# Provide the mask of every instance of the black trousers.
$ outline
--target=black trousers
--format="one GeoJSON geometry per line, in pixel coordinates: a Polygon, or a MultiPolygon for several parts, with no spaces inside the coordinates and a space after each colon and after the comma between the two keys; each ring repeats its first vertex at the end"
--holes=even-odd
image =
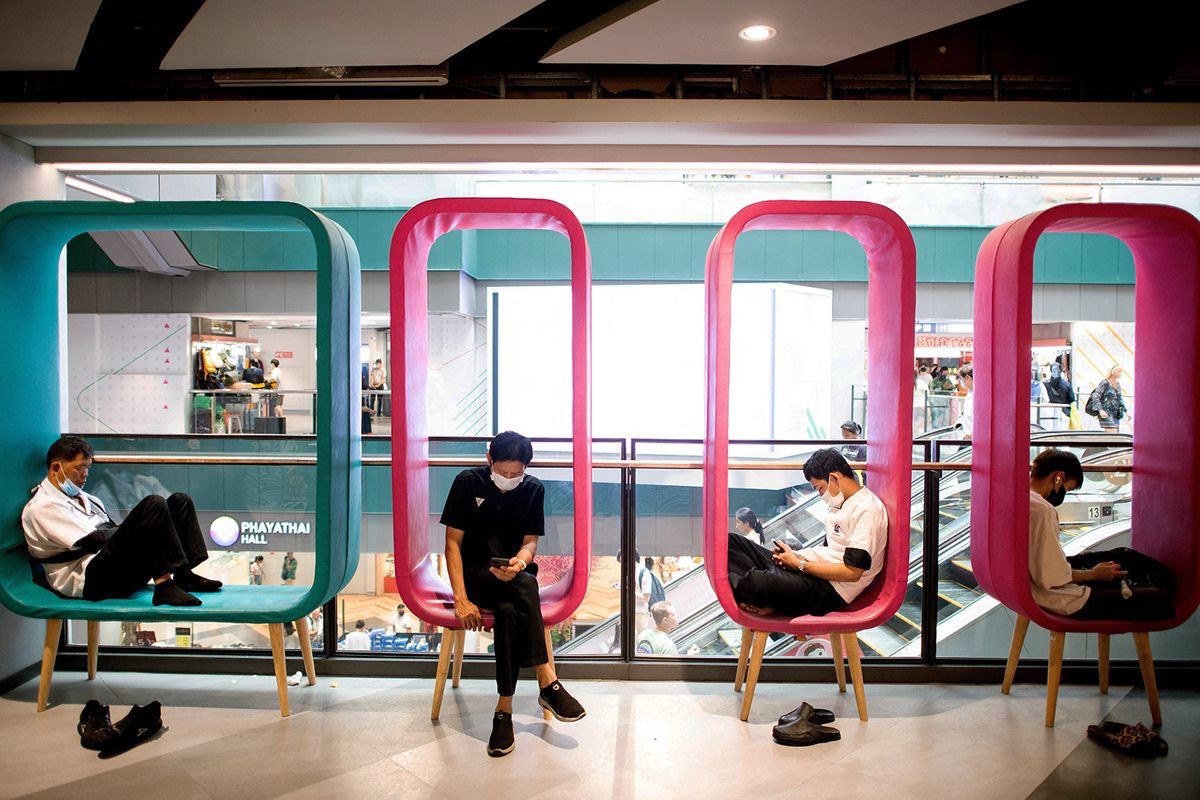
{"type": "Polygon", "coordinates": [[[1124,620],[1146,620],[1169,619],[1174,616],[1173,602],[1174,578],[1169,569],[1155,559],[1128,548],[1118,548],[1110,550],[1080,553],[1067,559],[1073,569],[1085,570],[1107,561],[1117,562],[1128,574],[1124,581],[1132,592],[1128,599],[1122,593],[1122,581],[1087,581],[1083,584],[1090,588],[1089,596],[1084,606],[1072,616],[1076,618],[1124,620]]]}
{"type": "Polygon", "coordinates": [[[804,614],[820,616],[841,608],[846,605],[830,581],[803,573],[783,569],[773,562],[771,551],[741,535],[730,534],[728,549],[728,569],[734,596],[738,602],[794,616],[804,614]]]}
{"type": "Polygon", "coordinates": [[[208,555],[192,499],[185,493],[176,493],[165,499],[156,495],[146,497],[134,507],[103,547],[87,566],[84,583],[84,599],[97,600],[127,597],[154,578],[184,568],[194,567],[207,559],[208,555]]]}
{"type": "Polygon", "coordinates": [[[521,668],[538,666],[549,662],[536,575],[538,566],[532,563],[508,583],[494,576],[486,566],[464,566],[464,581],[469,599],[478,606],[491,611],[494,618],[494,647],[496,662],[496,681],[499,697],[513,696],[521,668]]]}

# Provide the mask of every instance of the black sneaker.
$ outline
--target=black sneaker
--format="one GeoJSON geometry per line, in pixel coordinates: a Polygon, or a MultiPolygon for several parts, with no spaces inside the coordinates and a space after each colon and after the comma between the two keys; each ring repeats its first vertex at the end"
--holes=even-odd
{"type": "Polygon", "coordinates": [[[77,727],[81,740],[82,747],[91,750],[102,750],[112,737],[109,707],[101,704],[95,700],[89,700],[81,713],[77,727]]]}
{"type": "Polygon", "coordinates": [[[827,725],[835,721],[835,716],[831,710],[814,708],[808,702],[804,702],[798,707],[782,715],[778,720],[778,726],[785,726],[804,718],[815,725],[827,725]]]}
{"type": "Polygon", "coordinates": [[[493,716],[492,730],[487,747],[487,754],[492,757],[500,757],[512,752],[515,746],[515,741],[511,714],[497,711],[493,716]]]}
{"type": "Polygon", "coordinates": [[[125,752],[151,738],[162,729],[161,714],[161,705],[157,700],[143,706],[134,705],[126,716],[112,726],[112,738],[100,752],[101,757],[108,758],[125,752]]]}
{"type": "Polygon", "coordinates": [[[579,702],[556,680],[541,690],[539,694],[539,705],[552,713],[557,720],[565,722],[574,722],[586,716],[586,712],[579,702]]]}

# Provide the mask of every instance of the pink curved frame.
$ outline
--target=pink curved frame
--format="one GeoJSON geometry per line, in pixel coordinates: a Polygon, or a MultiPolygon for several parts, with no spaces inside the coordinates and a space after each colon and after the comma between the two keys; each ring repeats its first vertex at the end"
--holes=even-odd
{"type": "Polygon", "coordinates": [[[572,430],[574,501],[574,552],[572,573],[542,592],[543,615],[546,625],[557,624],[570,616],[580,606],[587,588],[590,564],[593,507],[591,429],[591,262],[584,231],[574,214],[565,206],[548,200],[493,198],[443,198],[420,203],[405,214],[394,231],[389,255],[392,324],[402,321],[402,338],[392,349],[393,416],[392,447],[393,528],[398,591],[407,607],[427,623],[452,628],[457,627],[449,584],[437,574],[429,555],[429,463],[426,405],[427,368],[427,267],[429,251],[437,237],[457,229],[547,229],[563,234],[570,241],[572,301],[572,430]]]}
{"type": "Polygon", "coordinates": [[[1028,215],[995,228],[985,239],[977,259],[974,312],[976,345],[971,528],[972,565],[981,586],[1005,605],[1050,631],[1115,633],[1169,629],[1188,619],[1200,602],[1200,374],[1200,222],[1186,212],[1167,206],[1128,204],[1066,204],[1028,215]],[[1169,564],[1177,578],[1176,619],[1150,622],[1079,620],[1046,612],[1034,603],[1028,583],[1028,467],[1030,455],[1027,390],[1031,333],[1034,250],[1039,237],[1046,232],[1105,233],[1121,239],[1132,252],[1136,269],[1137,425],[1133,446],[1132,547],[1169,564]]]}
{"type": "MultiPolygon", "coordinates": [[[[911,442],[912,411],[911,368],[913,350],[916,282],[915,246],[907,225],[887,207],[865,202],[807,201],[766,201],[744,207],[722,228],[709,248],[706,269],[706,400],[707,422],[704,458],[703,514],[706,571],[720,604],[734,622],[747,628],[794,633],[856,632],[890,620],[903,601],[908,577],[912,447],[911,442]],[[819,617],[764,617],[747,615],[738,608],[729,584],[727,547],[729,532],[728,485],[728,437],[731,310],[735,242],[742,231],[763,230],[837,230],[854,236],[866,251],[869,269],[868,390],[868,448],[872,488],[888,507],[890,540],[883,572],[846,610],[819,617]]],[[[807,353],[799,342],[798,358],[829,358],[827,353],[807,353]]]]}

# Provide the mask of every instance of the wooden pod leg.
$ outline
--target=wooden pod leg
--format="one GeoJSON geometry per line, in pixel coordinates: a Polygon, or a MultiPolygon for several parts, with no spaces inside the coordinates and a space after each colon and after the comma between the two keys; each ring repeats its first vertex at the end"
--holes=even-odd
{"type": "Polygon", "coordinates": [[[846,681],[844,669],[842,639],[840,634],[835,633],[830,635],[834,669],[839,691],[843,693],[846,691],[846,681]]]}
{"type": "Polygon", "coordinates": [[[741,639],[738,662],[735,674],[735,683],[734,687],[735,693],[740,693],[746,674],[753,636],[753,632],[746,628],[742,628],[741,639]]]}
{"type": "Polygon", "coordinates": [[[1157,727],[1162,725],[1162,718],[1159,697],[1154,669],[1148,632],[1135,632],[1133,635],[1145,688],[1150,708],[1153,725],[1157,727]]]}
{"type": "Polygon", "coordinates": [[[1008,694],[1012,684],[1020,655],[1030,622],[1029,618],[1019,614],[1015,625],[1001,690],[1003,694],[1008,694]]]}
{"type": "Polygon", "coordinates": [[[453,657],[453,667],[452,688],[459,688],[463,664],[465,647],[465,629],[460,629],[455,632],[455,639],[453,657]]]}
{"type": "Polygon", "coordinates": [[[431,720],[436,722],[439,718],[446,680],[456,639],[455,631],[445,628],[441,628],[441,643],[439,649],[438,663],[435,680],[435,689],[431,713],[431,720]]]}
{"type": "Polygon", "coordinates": [[[316,685],[315,668],[307,616],[303,616],[294,623],[297,632],[303,659],[308,685],[316,685]]]}
{"type": "Polygon", "coordinates": [[[89,620],[87,623],[87,666],[88,680],[95,680],[97,673],[98,651],[100,635],[100,622],[96,620],[89,620]]]}
{"type": "Polygon", "coordinates": [[[1050,647],[1048,669],[1045,720],[1046,727],[1054,727],[1057,697],[1060,682],[1065,642],[1065,633],[1052,631],[1050,635],[1050,647]]]}
{"type": "Polygon", "coordinates": [[[745,691],[740,716],[741,721],[747,721],[749,716],[754,694],[760,671],[764,653],[767,636],[767,632],[753,632],[753,643],[748,668],[745,691]]]}
{"type": "Polygon", "coordinates": [[[1101,694],[1108,694],[1109,688],[1110,637],[1110,634],[1102,633],[1098,635],[1098,658],[1099,680],[1099,689],[1101,694]]]}
{"type": "Polygon", "coordinates": [[[39,685],[36,708],[37,712],[43,712],[47,706],[52,676],[63,623],[63,619],[47,619],[39,685]]]}
{"type": "Polygon", "coordinates": [[[856,633],[848,632],[843,634],[843,646],[847,654],[850,666],[851,676],[854,687],[855,698],[860,720],[868,721],[867,707],[865,695],[865,686],[863,680],[860,650],[858,646],[856,633]]]}
{"type": "Polygon", "coordinates": [[[284,642],[285,636],[282,623],[269,623],[268,628],[272,652],[273,663],[277,686],[281,716],[286,717],[290,715],[288,703],[288,694],[284,642]]]}

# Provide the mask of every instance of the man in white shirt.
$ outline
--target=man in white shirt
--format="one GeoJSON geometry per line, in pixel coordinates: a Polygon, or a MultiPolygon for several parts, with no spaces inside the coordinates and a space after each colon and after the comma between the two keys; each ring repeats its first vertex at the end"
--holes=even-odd
{"type": "Polygon", "coordinates": [[[392,616],[393,629],[395,634],[408,634],[420,632],[421,628],[421,624],[419,620],[408,614],[404,604],[398,604],[392,616]]]}
{"type": "Polygon", "coordinates": [[[1149,557],[1127,548],[1083,553],[1067,558],[1059,541],[1059,519],[1056,509],[1063,501],[1067,492],[1077,489],[1083,483],[1083,471],[1077,457],[1072,453],[1051,448],[1038,454],[1031,469],[1029,527],[1029,570],[1033,599],[1042,608],[1056,614],[1099,619],[1156,619],[1173,617],[1171,595],[1174,578],[1165,566],[1149,557]]]}
{"type": "Polygon", "coordinates": [[[365,630],[365,621],[360,619],[356,621],[354,631],[346,635],[342,649],[353,651],[369,651],[371,648],[371,639],[369,634],[365,630]]]}
{"type": "MultiPolygon", "coordinates": [[[[373,391],[383,391],[386,387],[386,370],[384,369],[382,359],[376,359],[374,365],[369,374],[368,388],[373,391]]],[[[383,416],[383,408],[382,395],[371,394],[369,403],[370,407],[377,412],[377,416],[383,416]]]]}
{"type": "Polygon", "coordinates": [[[196,575],[192,569],[208,557],[191,498],[180,492],[165,499],[154,494],[141,500],[120,525],[113,521],[98,498],[83,491],[94,454],[85,439],[66,435],[51,445],[47,454],[47,474],[22,512],[22,525],[31,557],[43,566],[48,586],[62,595],[95,601],[128,596],[151,580],[155,583],[153,601],[154,605],[195,606],[202,602],[191,593],[219,591],[222,583],[196,575]]]}
{"type": "Polygon", "coordinates": [[[740,536],[729,537],[729,573],[734,595],[743,610],[754,614],[822,615],[845,607],[867,587],[884,566],[888,524],[886,509],[878,497],[859,483],[845,458],[833,447],[815,451],[805,462],[805,476],[830,508],[825,518],[826,544],[794,552],[785,542],[775,540],[774,553],[740,536]]]}

